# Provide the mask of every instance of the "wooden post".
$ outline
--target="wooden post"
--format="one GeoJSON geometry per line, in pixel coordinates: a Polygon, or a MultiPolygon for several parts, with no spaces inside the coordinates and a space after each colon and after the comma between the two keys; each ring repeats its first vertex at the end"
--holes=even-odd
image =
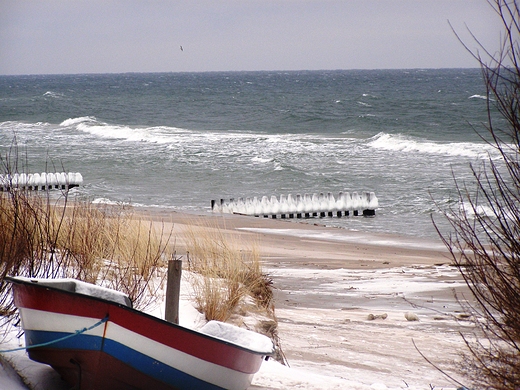
{"type": "Polygon", "coordinates": [[[179,323],[179,309],[180,291],[180,287],[182,271],[182,260],[178,259],[173,259],[168,261],[168,270],[167,281],[166,296],[165,319],[166,321],[171,322],[177,324],[179,323]]]}

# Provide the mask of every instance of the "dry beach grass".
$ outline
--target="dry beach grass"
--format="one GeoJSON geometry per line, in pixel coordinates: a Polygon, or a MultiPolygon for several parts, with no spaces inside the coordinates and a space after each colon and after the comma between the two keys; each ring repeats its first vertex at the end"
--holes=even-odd
{"type": "Polygon", "coordinates": [[[161,228],[160,224],[153,224],[134,214],[132,209],[119,206],[97,205],[78,199],[71,201],[66,198],[51,198],[48,193],[41,193],[19,190],[0,193],[0,282],[0,308],[5,320],[10,318],[14,311],[8,284],[3,282],[4,275],[48,278],[69,277],[92,283],[97,283],[123,292],[129,295],[138,309],[146,307],[158,286],[154,286],[155,271],[163,267],[169,254],[171,236],[161,228]]]}
{"type": "Polygon", "coordinates": [[[258,250],[255,242],[243,242],[233,237],[226,237],[218,226],[189,224],[185,234],[186,246],[186,257],[189,270],[203,277],[195,278],[191,281],[192,286],[196,293],[195,298],[197,306],[205,315],[207,320],[227,321],[245,296],[251,296],[259,307],[272,311],[272,292],[269,279],[262,272],[258,250]]]}

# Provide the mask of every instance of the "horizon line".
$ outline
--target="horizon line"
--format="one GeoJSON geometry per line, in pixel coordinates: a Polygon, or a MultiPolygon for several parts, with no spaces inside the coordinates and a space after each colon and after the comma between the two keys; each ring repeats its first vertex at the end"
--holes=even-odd
{"type": "Polygon", "coordinates": [[[0,77],[42,76],[74,76],[97,75],[114,75],[137,74],[187,74],[218,73],[260,73],[273,72],[278,73],[282,72],[286,73],[309,72],[331,72],[354,71],[394,71],[447,70],[471,70],[482,69],[478,66],[473,67],[422,67],[400,68],[354,68],[318,69],[301,69],[285,70],[281,69],[275,70],[220,70],[192,71],[144,71],[100,72],[56,73],[14,73],[0,74],[0,77]]]}

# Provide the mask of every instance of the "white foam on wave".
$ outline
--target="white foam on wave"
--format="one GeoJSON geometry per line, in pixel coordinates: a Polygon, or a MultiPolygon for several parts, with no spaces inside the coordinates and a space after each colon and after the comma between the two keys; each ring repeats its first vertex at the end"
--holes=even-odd
{"type": "MultiPolygon", "coordinates": [[[[92,135],[101,139],[108,139],[139,143],[150,143],[167,146],[175,149],[184,148],[199,155],[209,153],[213,156],[224,156],[233,155],[236,159],[237,151],[243,156],[247,156],[246,161],[255,164],[266,164],[274,162],[273,155],[289,153],[298,154],[301,149],[306,153],[323,152],[323,148],[337,148],[336,144],[324,142],[316,143],[316,135],[274,134],[262,134],[232,131],[200,131],[166,126],[146,127],[132,127],[124,125],[113,125],[98,121],[95,117],[85,116],[87,117],[70,118],[60,123],[61,127],[73,128],[81,132],[92,135]]],[[[274,170],[283,170],[282,165],[277,165],[274,170]]]]}
{"type": "Polygon", "coordinates": [[[147,142],[161,144],[177,143],[179,134],[191,133],[187,130],[173,127],[160,126],[156,127],[137,127],[133,128],[128,126],[120,125],[112,125],[98,121],[95,117],[87,116],[86,117],[70,118],[64,121],[59,125],[62,127],[74,127],[78,130],[101,138],[125,140],[132,142],[147,142]]]}
{"type": "Polygon", "coordinates": [[[464,142],[455,142],[445,143],[430,141],[420,141],[401,135],[393,135],[384,133],[380,133],[372,138],[368,145],[376,149],[391,150],[400,152],[434,154],[442,155],[457,156],[476,158],[484,158],[488,157],[488,153],[493,150],[489,145],[476,143],[464,142]]]}
{"type": "MultiPolygon", "coordinates": [[[[47,125],[49,131],[48,136],[52,138],[55,131],[58,136],[62,137],[62,131],[77,132],[69,138],[75,142],[84,142],[84,137],[95,137],[100,143],[111,142],[125,142],[136,146],[149,148],[160,147],[175,151],[178,161],[189,161],[195,154],[198,159],[208,159],[215,160],[232,158],[239,163],[272,167],[275,171],[285,170],[284,166],[274,161],[274,157],[281,154],[316,153],[328,148],[328,144],[323,145],[315,142],[316,136],[312,135],[276,134],[263,134],[234,131],[220,131],[194,130],[165,126],[148,127],[106,123],[93,116],[83,116],[64,119],[58,126],[49,124],[13,122],[6,122],[0,123],[0,135],[5,134],[9,135],[14,131],[20,132],[23,137],[33,137],[32,128],[38,130],[38,136],[43,126],[47,125]]],[[[60,137],[56,142],[62,142],[60,137]]],[[[12,141],[6,138],[6,142],[12,141]]]]}
{"type": "Polygon", "coordinates": [[[251,158],[251,161],[255,163],[266,163],[271,162],[274,160],[271,158],[265,158],[258,156],[256,156],[251,158]]]}
{"type": "Polygon", "coordinates": [[[148,137],[148,134],[144,137],[144,135],[140,135],[141,131],[135,131],[135,130],[125,126],[112,126],[104,124],[94,125],[85,123],[81,123],[77,125],[77,129],[84,132],[103,138],[118,139],[122,139],[130,141],[138,141],[148,137]]]}
{"type": "Polygon", "coordinates": [[[111,200],[107,198],[96,198],[91,202],[94,204],[100,204],[115,205],[119,205],[123,204],[128,205],[130,204],[126,202],[120,202],[111,200]]]}
{"type": "MultiPolygon", "coordinates": [[[[464,215],[470,219],[475,219],[477,216],[481,218],[495,218],[497,215],[497,211],[492,208],[491,206],[487,205],[473,205],[469,203],[460,203],[459,206],[460,213],[464,215]]],[[[507,217],[503,210],[500,211],[507,217]]],[[[507,219],[512,219],[511,217],[507,219]]]]}
{"type": "MultiPolygon", "coordinates": [[[[513,207],[513,209],[504,207],[498,207],[497,205],[485,204],[473,204],[467,201],[459,203],[459,212],[458,216],[455,216],[456,218],[462,215],[466,218],[470,219],[483,218],[488,218],[493,219],[500,218],[507,221],[514,221],[517,219],[517,215],[516,208],[513,207]]],[[[454,216],[451,213],[450,216],[454,216]]]]}
{"type": "Polygon", "coordinates": [[[188,210],[193,209],[198,211],[198,209],[191,206],[178,206],[166,204],[148,204],[140,203],[132,201],[122,201],[114,200],[107,198],[103,197],[99,197],[92,200],[92,204],[113,206],[117,206],[125,208],[138,208],[145,209],[182,210],[188,210]]]}
{"type": "MultiPolygon", "coordinates": [[[[92,200],[92,204],[100,204],[117,206],[126,207],[130,206],[131,207],[154,207],[154,205],[149,206],[144,204],[134,202],[124,201],[118,201],[107,198],[99,197],[101,198],[96,198],[92,200]]],[[[162,207],[166,208],[168,207],[162,206],[156,206],[158,207],[162,207]]]]}
{"type": "Polygon", "coordinates": [[[486,100],[489,98],[487,97],[482,95],[476,94],[471,96],[470,95],[469,99],[476,99],[474,98],[486,100]]]}
{"type": "Polygon", "coordinates": [[[49,126],[49,123],[43,122],[28,123],[24,122],[14,121],[7,121],[3,122],[0,122],[0,130],[6,130],[10,131],[25,130],[40,129],[40,128],[49,126]]]}
{"type": "Polygon", "coordinates": [[[80,123],[87,122],[96,122],[96,118],[89,116],[84,116],[86,117],[70,118],[60,123],[61,128],[62,127],[67,127],[76,125],[80,123]]]}
{"type": "Polygon", "coordinates": [[[51,91],[48,91],[43,94],[44,97],[58,98],[56,99],[64,97],[64,94],[51,91]]]}
{"type": "MultiPolygon", "coordinates": [[[[232,140],[255,141],[251,146],[257,149],[258,134],[241,133],[232,131],[200,131],[167,126],[137,127],[132,127],[124,125],[114,125],[102,122],[93,117],[87,116],[88,117],[70,118],[62,122],[59,126],[66,127],[72,127],[82,132],[93,135],[100,138],[111,139],[133,142],[141,142],[165,145],[170,145],[175,148],[181,145],[190,145],[190,147],[205,149],[210,145],[218,145],[218,150],[222,151],[222,145],[229,145],[232,140]]],[[[286,139],[281,140],[279,136],[270,135],[262,136],[262,142],[273,145],[277,145],[281,142],[290,142],[286,139]]],[[[265,161],[259,160],[255,162],[263,162],[265,161]]]]}
{"type": "Polygon", "coordinates": [[[275,162],[274,165],[274,171],[280,171],[285,169],[280,162],[275,162]]]}

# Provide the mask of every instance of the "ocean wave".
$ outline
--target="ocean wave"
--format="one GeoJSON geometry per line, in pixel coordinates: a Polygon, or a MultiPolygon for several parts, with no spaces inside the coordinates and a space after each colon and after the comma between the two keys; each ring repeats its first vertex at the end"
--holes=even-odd
{"type": "Polygon", "coordinates": [[[100,198],[95,198],[92,200],[92,204],[100,204],[118,206],[124,207],[122,206],[128,206],[145,207],[145,205],[144,204],[128,202],[129,201],[118,201],[103,197],[98,197],[100,198]]]}
{"type": "Polygon", "coordinates": [[[400,134],[396,135],[380,133],[370,139],[372,140],[368,144],[372,148],[394,151],[409,153],[420,153],[442,155],[467,157],[476,158],[486,158],[493,150],[491,146],[481,143],[459,142],[454,142],[446,143],[414,139],[400,134]]]}
{"type": "Polygon", "coordinates": [[[264,158],[257,156],[255,156],[251,158],[251,161],[255,163],[268,163],[273,161],[273,158],[264,158]]]}
{"type": "Polygon", "coordinates": [[[277,134],[263,134],[233,131],[215,131],[195,130],[166,126],[144,127],[134,127],[118,124],[108,124],[97,120],[93,117],[69,118],[59,126],[75,129],[80,132],[94,136],[100,139],[114,140],[132,143],[141,143],[163,145],[176,151],[185,151],[190,155],[232,156],[234,159],[238,156],[247,156],[248,161],[255,164],[273,163],[273,154],[282,153],[297,153],[302,150],[307,153],[316,150],[320,150],[324,146],[316,144],[316,136],[309,135],[277,134]]]}
{"type": "Polygon", "coordinates": [[[14,133],[18,135],[23,136],[25,132],[35,130],[39,130],[43,128],[48,128],[52,126],[51,124],[44,122],[38,122],[30,123],[32,122],[10,121],[6,121],[4,122],[0,122],[0,131],[8,135],[10,135],[5,132],[14,133]]]}
{"type": "MultiPolygon", "coordinates": [[[[497,211],[488,205],[477,205],[466,202],[462,203],[459,203],[459,213],[471,219],[480,218],[493,218],[497,217],[497,211]]],[[[513,218],[508,218],[511,219],[513,218]]]]}
{"type": "Polygon", "coordinates": [[[59,125],[62,127],[72,127],[82,132],[90,134],[101,138],[122,140],[132,142],[145,142],[161,144],[177,143],[179,134],[192,133],[188,130],[174,127],[161,126],[153,127],[132,127],[124,125],[114,125],[102,122],[91,116],[84,116],[86,117],[70,118],[64,121],[59,125]]]}
{"type": "Polygon", "coordinates": [[[274,166],[273,170],[276,171],[280,171],[285,170],[285,169],[280,162],[276,161],[274,162],[274,166]]]}
{"type": "Polygon", "coordinates": [[[46,97],[57,98],[55,99],[63,98],[65,95],[62,93],[55,92],[51,91],[48,91],[44,93],[43,96],[46,97]]]}
{"type": "Polygon", "coordinates": [[[97,121],[95,117],[90,116],[86,116],[84,117],[70,118],[62,122],[61,122],[59,126],[63,127],[67,127],[76,125],[81,123],[88,122],[96,123],[97,121]]]}
{"type": "Polygon", "coordinates": [[[487,96],[479,95],[480,94],[476,94],[471,96],[467,99],[476,99],[474,98],[486,100],[489,98],[487,96]]]}
{"type": "Polygon", "coordinates": [[[198,209],[188,205],[179,205],[175,206],[167,204],[147,204],[130,201],[125,201],[113,200],[109,198],[103,197],[93,198],[92,203],[95,204],[111,206],[125,207],[145,209],[155,209],[186,210],[198,210],[198,209]]]}

